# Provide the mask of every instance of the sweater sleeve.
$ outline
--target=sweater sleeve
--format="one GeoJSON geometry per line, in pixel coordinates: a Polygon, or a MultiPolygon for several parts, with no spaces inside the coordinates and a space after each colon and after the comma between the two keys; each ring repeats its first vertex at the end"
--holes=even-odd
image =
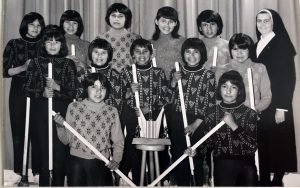
{"type": "MultiPolygon", "coordinates": [[[[57,126],[57,134],[59,139],[63,144],[67,145],[71,143],[73,139],[73,137],[74,137],[72,133],[64,127],[57,126]]],[[[72,109],[71,105],[74,103],[70,103],[72,104],[69,104],[66,115],[66,119],[65,121],[69,123],[73,120],[72,119],[70,112],[72,109]]]]}
{"type": "Polygon", "coordinates": [[[264,110],[270,105],[272,97],[271,86],[270,81],[266,68],[262,63],[260,69],[259,74],[261,75],[261,79],[259,88],[260,94],[260,100],[256,105],[255,107],[258,112],[262,112],[264,110]]]}
{"type": "Polygon", "coordinates": [[[121,125],[117,110],[116,109],[114,113],[115,117],[115,123],[112,127],[111,132],[111,137],[113,152],[113,160],[119,163],[121,162],[123,154],[124,146],[124,136],[122,132],[121,125]]]}
{"type": "Polygon", "coordinates": [[[30,62],[26,72],[26,75],[24,87],[25,96],[33,98],[38,98],[43,96],[44,87],[43,84],[43,80],[40,80],[40,78],[38,69],[38,64],[36,59],[32,59],[30,62]]]}
{"type": "Polygon", "coordinates": [[[209,71],[208,73],[207,71],[207,79],[205,85],[206,83],[206,95],[205,97],[207,101],[202,110],[202,114],[200,114],[200,119],[203,119],[206,115],[208,113],[207,110],[208,108],[213,107],[216,103],[216,85],[215,74],[213,72],[209,71]]]}
{"type": "Polygon", "coordinates": [[[240,126],[233,132],[239,139],[243,144],[244,144],[245,148],[249,148],[247,150],[253,153],[257,150],[257,113],[251,109],[249,107],[245,113],[247,113],[247,117],[245,117],[245,125],[244,127],[240,126]]]}
{"type": "Polygon", "coordinates": [[[14,40],[10,40],[7,44],[4,50],[3,57],[3,77],[5,78],[12,77],[8,74],[8,70],[13,67],[14,64],[16,64],[15,62],[15,58],[16,54],[14,52],[14,48],[13,46],[14,40]]]}

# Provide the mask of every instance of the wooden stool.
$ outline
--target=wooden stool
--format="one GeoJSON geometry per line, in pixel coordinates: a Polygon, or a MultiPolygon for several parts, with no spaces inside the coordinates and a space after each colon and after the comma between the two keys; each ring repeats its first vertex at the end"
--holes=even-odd
{"type": "MultiPolygon", "coordinates": [[[[144,182],[145,171],[146,165],[146,156],[147,150],[149,153],[149,162],[150,162],[149,166],[150,178],[151,182],[154,181],[154,164],[155,166],[155,174],[157,178],[160,174],[159,162],[158,151],[162,151],[166,149],[166,145],[171,145],[170,140],[168,139],[163,139],[143,138],[134,138],[132,143],[135,144],[137,149],[142,150],[142,160],[141,165],[140,182],[140,186],[143,186],[144,182]],[[154,154],[154,159],[153,157],[154,154]]],[[[159,182],[157,186],[161,186],[159,182]]]]}

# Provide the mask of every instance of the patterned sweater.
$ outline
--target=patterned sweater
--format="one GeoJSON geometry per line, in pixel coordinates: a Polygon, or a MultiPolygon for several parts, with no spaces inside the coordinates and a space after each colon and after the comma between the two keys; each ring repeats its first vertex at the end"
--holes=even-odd
{"type": "Polygon", "coordinates": [[[271,86],[270,80],[265,65],[264,65],[260,63],[254,63],[249,59],[242,63],[241,63],[231,60],[224,70],[224,71],[235,70],[239,72],[243,78],[243,81],[245,85],[246,93],[246,99],[244,103],[246,106],[250,107],[250,103],[249,84],[248,79],[247,68],[252,68],[252,72],[253,88],[254,98],[255,108],[258,112],[262,112],[264,110],[270,105],[272,97],[271,86]]]}
{"type": "MultiPolygon", "coordinates": [[[[32,59],[38,57],[39,45],[40,44],[38,39],[32,39],[25,37],[27,38],[23,38],[13,39],[8,42],[5,48],[3,55],[3,77],[11,77],[8,73],[8,69],[24,65],[25,63],[28,59],[32,59]]],[[[25,71],[21,73],[13,76],[13,77],[17,77],[23,79],[21,80],[25,81],[26,74],[26,71],[25,71]]]]}
{"type": "Polygon", "coordinates": [[[238,104],[228,105],[222,103],[220,104],[208,109],[208,114],[205,119],[204,124],[199,127],[204,127],[207,131],[210,130],[220,122],[224,116],[225,112],[228,112],[232,114],[235,122],[239,127],[234,131],[226,124],[221,127],[216,133],[211,136],[208,142],[214,151],[214,155],[215,159],[233,159],[252,160],[254,155],[257,148],[257,113],[253,110],[243,104],[238,104]]]}
{"type": "MultiPolygon", "coordinates": [[[[79,101],[69,104],[66,116],[66,120],[74,129],[107,158],[109,158],[110,154],[109,149],[113,148],[113,160],[119,163],[122,158],[124,146],[124,137],[121,129],[120,122],[117,110],[113,107],[102,102],[96,103],[90,101],[86,99],[82,100],[84,101],[79,101]]],[[[85,145],[66,128],[57,126],[58,136],[62,143],[70,145],[70,154],[78,157],[86,159],[100,158],[85,145]]]]}
{"type": "MultiPolygon", "coordinates": [[[[156,67],[152,67],[151,63],[147,63],[149,64],[145,66],[137,66],[137,79],[139,86],[139,97],[141,108],[145,104],[150,104],[154,111],[159,111],[163,105],[167,103],[165,96],[166,96],[168,82],[167,81],[164,72],[161,68],[156,67]]],[[[122,98],[125,99],[125,95],[128,89],[131,91],[131,86],[130,86],[133,81],[132,72],[132,67],[128,67],[122,71],[121,76],[122,84],[121,86],[122,98]]],[[[131,97],[125,102],[133,109],[136,105],[135,101],[134,94],[131,94],[131,97]]]]}
{"type": "Polygon", "coordinates": [[[172,38],[171,34],[165,35],[161,33],[158,39],[159,40],[150,40],[153,45],[154,49],[156,49],[156,57],[157,67],[159,67],[163,69],[166,75],[167,79],[169,79],[171,71],[174,67],[174,64],[177,60],[177,62],[182,63],[181,53],[181,49],[182,45],[186,38],[182,37],[177,38],[172,38]]]}
{"type": "MultiPolygon", "coordinates": [[[[216,86],[215,76],[212,71],[199,67],[193,68],[187,66],[181,67],[182,81],[182,85],[184,96],[185,105],[187,114],[192,117],[197,117],[203,120],[205,115],[207,114],[206,110],[216,104],[216,94],[215,96],[216,86]]],[[[168,94],[169,100],[175,108],[175,112],[181,112],[179,92],[176,85],[175,89],[170,87],[168,94]]],[[[175,72],[174,68],[171,73],[175,72]]],[[[173,78],[169,79],[172,80],[173,78]]]]}
{"type": "Polygon", "coordinates": [[[48,63],[52,61],[53,78],[58,85],[60,85],[60,91],[54,91],[54,99],[65,100],[73,100],[76,96],[77,89],[76,68],[74,63],[72,60],[65,58],[57,58],[51,57],[53,58],[47,57],[48,58],[39,57],[32,60],[29,65],[27,70],[27,74],[26,78],[25,87],[26,96],[29,96],[35,98],[44,98],[43,95],[44,88],[46,87],[46,77],[48,77],[48,63]]]}
{"type": "Polygon", "coordinates": [[[99,34],[98,38],[102,38],[106,40],[110,43],[113,48],[113,57],[111,62],[112,68],[116,70],[120,73],[121,73],[122,69],[131,64],[130,47],[134,40],[135,40],[142,37],[141,36],[134,33],[130,33],[130,32],[124,29],[123,31],[117,32],[113,29],[111,29],[105,33],[101,34],[99,34]]]}
{"type": "Polygon", "coordinates": [[[218,36],[219,37],[211,38],[213,39],[205,38],[206,37],[200,39],[203,40],[203,41],[206,47],[207,52],[207,56],[208,60],[206,62],[203,66],[205,68],[209,70],[210,70],[211,67],[213,62],[213,58],[214,52],[213,48],[215,45],[218,49],[218,52],[216,66],[216,70],[215,74],[217,83],[221,75],[221,72],[225,65],[229,63],[230,57],[229,49],[228,45],[228,41],[223,39],[218,36]]]}
{"type": "Polygon", "coordinates": [[[106,76],[107,80],[110,82],[110,93],[109,98],[105,101],[106,103],[115,107],[118,109],[119,113],[122,111],[121,89],[120,87],[121,87],[120,75],[116,70],[111,68],[111,65],[107,64],[106,64],[102,66],[98,66],[94,64],[93,64],[87,68],[86,75],[93,73],[93,71],[97,71],[95,72],[100,73],[106,76]]]}

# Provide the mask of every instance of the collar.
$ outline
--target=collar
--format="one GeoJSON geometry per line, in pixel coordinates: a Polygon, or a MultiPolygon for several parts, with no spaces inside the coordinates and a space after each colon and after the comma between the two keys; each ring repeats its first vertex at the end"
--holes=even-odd
{"type": "Polygon", "coordinates": [[[193,72],[198,71],[203,68],[202,67],[202,65],[200,63],[196,66],[192,67],[187,65],[188,64],[184,65],[184,67],[183,68],[188,71],[193,72]]]}
{"type": "Polygon", "coordinates": [[[136,68],[140,70],[144,70],[148,69],[152,67],[152,64],[150,60],[146,65],[138,65],[136,62],[136,68]]]}
{"type": "Polygon", "coordinates": [[[94,67],[98,70],[103,70],[109,68],[109,66],[110,66],[108,62],[107,62],[103,65],[97,65],[93,63],[92,62],[91,67],[94,67]]]}
{"type": "Polygon", "coordinates": [[[221,107],[227,109],[232,109],[240,107],[242,104],[243,106],[243,102],[238,102],[230,104],[227,104],[223,103],[223,101],[219,104],[220,106],[221,107]]]}

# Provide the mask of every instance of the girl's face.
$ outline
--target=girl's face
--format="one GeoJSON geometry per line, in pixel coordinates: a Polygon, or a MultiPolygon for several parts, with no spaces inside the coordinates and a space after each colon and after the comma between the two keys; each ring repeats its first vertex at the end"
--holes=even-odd
{"type": "Polygon", "coordinates": [[[99,66],[100,66],[104,65],[107,61],[108,57],[108,53],[107,50],[106,50],[99,48],[94,48],[92,52],[92,59],[93,63],[99,66]]]}
{"type": "Polygon", "coordinates": [[[137,61],[135,62],[139,65],[147,65],[150,59],[150,52],[148,48],[140,46],[135,46],[135,47],[133,51],[133,58],[137,61]]]}
{"type": "Polygon", "coordinates": [[[249,55],[249,49],[244,49],[238,48],[237,44],[236,46],[235,44],[231,50],[231,52],[233,60],[235,60],[237,62],[242,63],[246,61],[248,59],[249,55]]]}
{"type": "Polygon", "coordinates": [[[273,22],[270,15],[267,13],[259,13],[257,16],[256,24],[257,26],[258,31],[263,35],[267,34],[273,31],[273,22]]]}
{"type": "Polygon", "coordinates": [[[61,43],[60,41],[56,41],[55,38],[51,38],[53,39],[49,39],[45,41],[45,45],[47,53],[51,55],[57,55],[59,52],[61,48],[61,43]]]}
{"type": "Polygon", "coordinates": [[[122,29],[124,28],[126,19],[125,15],[122,13],[116,12],[112,12],[110,15],[109,20],[111,27],[117,30],[122,29]]]}
{"type": "Polygon", "coordinates": [[[238,87],[230,82],[231,81],[229,81],[225,82],[225,83],[221,85],[220,91],[221,95],[222,98],[224,103],[226,104],[230,104],[235,103],[238,95],[238,87]]]}
{"type": "Polygon", "coordinates": [[[77,31],[79,26],[78,23],[79,22],[66,20],[65,22],[64,20],[63,27],[63,28],[66,33],[70,35],[74,35],[77,31]]]}
{"type": "Polygon", "coordinates": [[[95,84],[88,87],[88,99],[93,102],[98,103],[104,100],[106,93],[106,89],[99,80],[97,80],[93,83],[95,84]]]}
{"type": "Polygon", "coordinates": [[[27,27],[28,28],[26,36],[30,38],[35,38],[40,34],[41,30],[41,26],[37,18],[36,20],[35,20],[31,23],[28,24],[27,27]]]}
{"type": "Polygon", "coordinates": [[[199,51],[199,50],[191,48],[187,49],[186,49],[184,53],[184,58],[188,65],[189,66],[193,67],[198,65],[201,59],[201,55],[199,51]]]}
{"type": "Polygon", "coordinates": [[[161,17],[161,19],[160,17],[158,21],[156,18],[155,23],[158,27],[160,31],[164,34],[168,34],[172,32],[177,24],[177,22],[171,19],[166,19],[168,18],[161,17]]]}
{"type": "Polygon", "coordinates": [[[213,38],[217,36],[218,28],[218,26],[216,22],[201,22],[200,30],[201,30],[205,38],[213,38]]]}

